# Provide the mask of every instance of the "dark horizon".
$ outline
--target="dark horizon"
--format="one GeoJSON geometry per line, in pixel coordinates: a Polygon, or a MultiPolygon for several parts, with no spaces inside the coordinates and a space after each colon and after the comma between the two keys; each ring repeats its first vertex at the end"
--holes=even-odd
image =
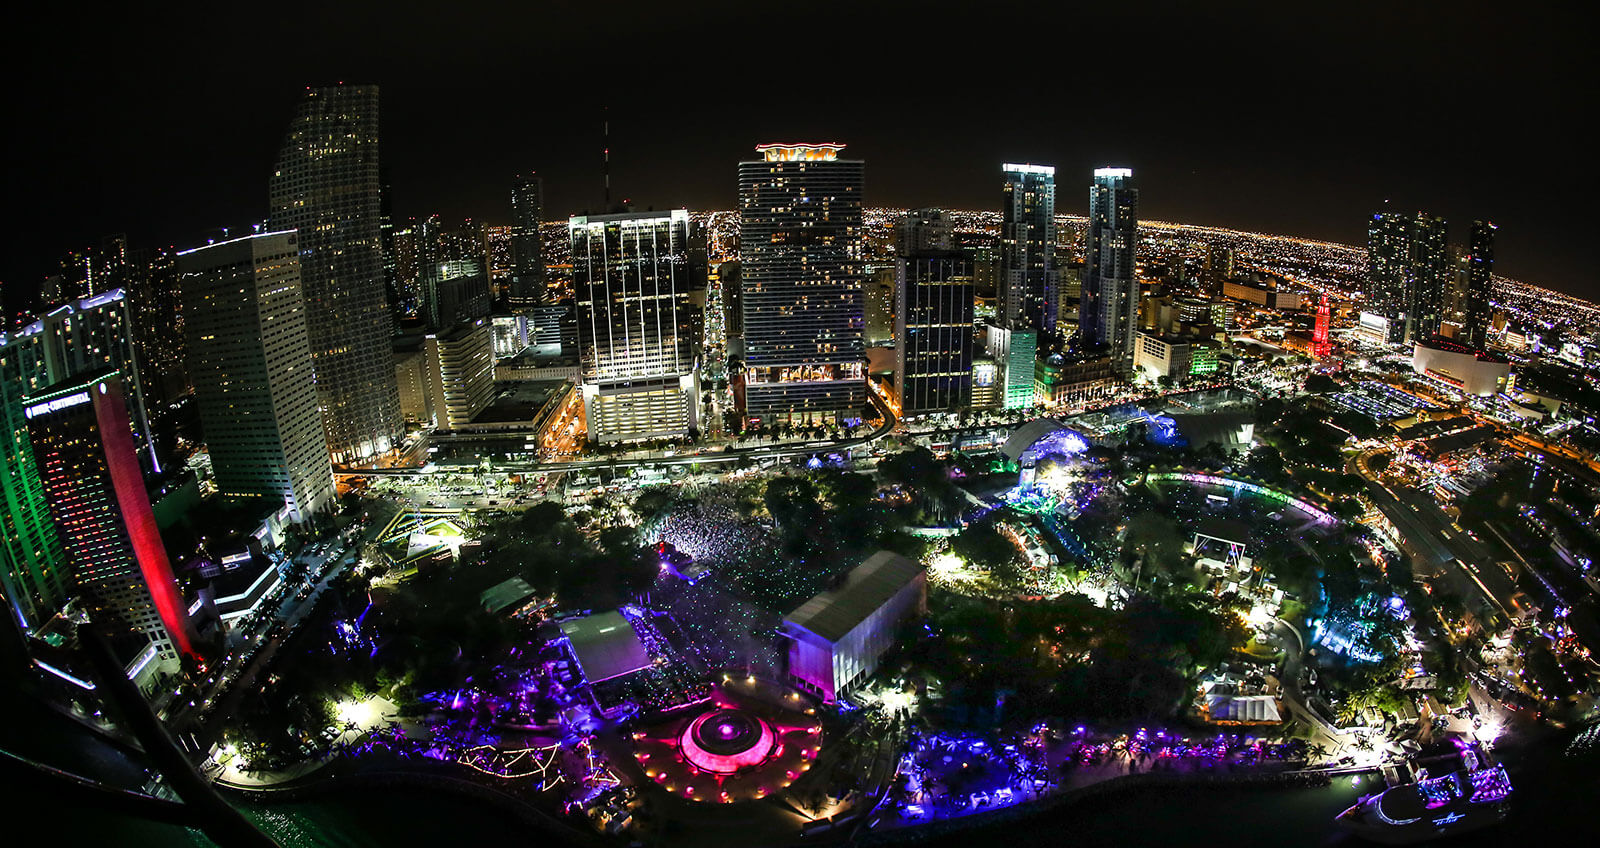
{"type": "Polygon", "coordinates": [[[1591,63],[1571,20],[1501,17],[1497,6],[1475,2],[1439,10],[1342,4],[1337,15],[1267,6],[1226,22],[1177,6],[1136,13],[1040,13],[1025,7],[984,16],[928,3],[903,12],[873,7],[806,14],[719,3],[680,15],[609,7],[464,14],[443,20],[391,6],[363,14],[330,11],[309,24],[240,10],[167,20],[98,18],[61,24],[74,48],[66,55],[54,39],[29,38],[20,58],[52,79],[21,90],[12,193],[18,216],[0,273],[7,290],[30,293],[63,253],[126,231],[133,246],[198,245],[219,226],[242,227],[265,216],[267,176],[302,88],[340,81],[377,83],[382,91],[382,158],[392,179],[394,215],[508,222],[512,175],[532,169],[546,178],[546,220],[601,207],[601,122],[609,116],[613,198],[649,208],[733,209],[736,165],[763,141],[838,141],[867,163],[867,206],[999,209],[1002,161],[1056,165],[1058,213],[1083,214],[1092,168],[1115,164],[1135,169],[1143,217],[1363,245],[1367,218],[1384,208],[1444,215],[1458,244],[1475,217],[1498,223],[1497,274],[1600,300],[1589,257],[1585,189],[1594,182],[1569,101],[1591,63]]]}

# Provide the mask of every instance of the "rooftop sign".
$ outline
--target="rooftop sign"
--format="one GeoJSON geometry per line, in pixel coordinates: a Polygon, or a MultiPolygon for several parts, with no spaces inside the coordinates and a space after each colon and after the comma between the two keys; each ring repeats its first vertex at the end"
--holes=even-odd
{"type": "Polygon", "coordinates": [[[839,152],[846,145],[834,143],[809,144],[797,143],[772,143],[757,145],[756,150],[769,162],[798,161],[835,161],[839,152]]]}

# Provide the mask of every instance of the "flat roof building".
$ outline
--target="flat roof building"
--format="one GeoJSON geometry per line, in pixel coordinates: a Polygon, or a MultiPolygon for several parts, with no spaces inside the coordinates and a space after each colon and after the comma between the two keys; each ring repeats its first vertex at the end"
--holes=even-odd
{"type": "Polygon", "coordinates": [[[561,630],[569,641],[574,655],[588,682],[594,684],[640,670],[651,665],[651,659],[631,623],[616,610],[561,622],[561,630]]]}
{"type": "Polygon", "coordinates": [[[906,618],[926,613],[926,571],[920,564],[890,551],[878,551],[852,570],[841,585],[815,596],[783,619],[783,632],[790,638],[789,673],[791,681],[829,701],[870,676],[892,643],[895,627],[906,618]]]}

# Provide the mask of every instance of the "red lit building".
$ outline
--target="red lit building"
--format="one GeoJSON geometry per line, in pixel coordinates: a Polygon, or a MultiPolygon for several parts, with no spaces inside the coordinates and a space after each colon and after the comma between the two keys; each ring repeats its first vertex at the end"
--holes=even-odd
{"type": "Polygon", "coordinates": [[[187,612],[159,534],[136,451],[123,384],[117,371],[103,371],[62,382],[29,398],[24,409],[36,462],[54,523],[61,538],[70,571],[92,621],[110,626],[118,642],[127,641],[128,675],[143,686],[159,669],[173,669],[180,654],[194,654],[187,612]]]}

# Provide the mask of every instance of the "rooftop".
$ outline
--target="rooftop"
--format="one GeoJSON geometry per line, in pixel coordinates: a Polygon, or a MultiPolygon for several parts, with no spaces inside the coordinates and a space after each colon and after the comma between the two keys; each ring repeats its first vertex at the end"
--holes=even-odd
{"type": "Polygon", "coordinates": [[[571,644],[573,652],[587,679],[592,684],[624,675],[651,666],[651,660],[633,627],[618,610],[565,621],[559,625],[571,644]]]}
{"type": "Polygon", "coordinates": [[[904,587],[925,572],[921,565],[903,556],[887,551],[880,551],[873,554],[848,574],[843,584],[837,588],[822,592],[785,617],[785,623],[804,629],[831,642],[839,641],[904,587]]]}

